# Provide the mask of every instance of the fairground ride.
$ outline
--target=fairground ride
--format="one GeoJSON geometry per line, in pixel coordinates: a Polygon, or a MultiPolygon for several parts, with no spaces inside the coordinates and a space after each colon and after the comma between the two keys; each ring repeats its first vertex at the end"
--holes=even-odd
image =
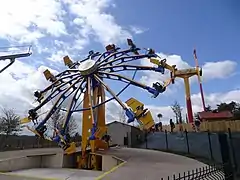
{"type": "Polygon", "coordinates": [[[185,89],[186,103],[188,119],[188,123],[193,123],[193,115],[191,99],[190,87],[189,78],[196,75],[198,77],[198,81],[200,88],[201,97],[202,101],[203,109],[205,112],[205,104],[203,90],[201,81],[202,71],[198,64],[198,60],[197,58],[196,51],[195,48],[193,53],[196,67],[192,68],[184,69],[178,69],[177,70],[176,65],[171,65],[167,64],[166,59],[159,60],[159,58],[153,57],[150,58],[150,62],[159,66],[161,66],[165,68],[166,69],[170,70],[170,77],[169,81],[166,82],[165,86],[167,86],[171,83],[174,84],[175,78],[182,78],[184,81],[185,89]]]}
{"type": "Polygon", "coordinates": [[[86,59],[79,61],[73,62],[68,56],[64,57],[64,62],[68,69],[54,76],[49,70],[44,71],[45,78],[52,83],[42,91],[36,91],[34,94],[40,105],[30,110],[28,117],[23,119],[21,123],[26,123],[33,122],[34,127],[26,127],[38,136],[45,139],[56,142],[66,153],[70,154],[76,152],[76,147],[75,143],[70,143],[69,136],[66,132],[71,117],[74,112],[82,112],[82,140],[81,147],[82,153],[78,165],[79,168],[94,169],[99,169],[99,160],[96,154],[96,150],[109,148],[108,143],[103,139],[107,132],[105,121],[105,103],[115,99],[125,111],[129,123],[137,120],[144,130],[150,128],[149,123],[152,119],[143,108],[143,104],[141,107],[137,107],[135,112],[119,99],[119,95],[127,88],[131,85],[144,89],[156,97],[165,91],[167,84],[157,82],[151,87],[134,80],[135,75],[137,71],[154,71],[164,74],[164,67],[160,65],[146,66],[139,65],[139,60],[143,59],[147,61],[151,58],[158,57],[152,49],[142,50],[135,45],[130,38],[128,44],[129,48],[122,50],[113,44],[106,46],[106,51],[102,53],[91,51],[86,59]],[[60,109],[64,102],[70,103],[66,109],[62,109],[66,114],[64,123],[62,127],[51,127],[46,124],[55,112],[60,109]],[[116,94],[106,83],[105,79],[126,83],[126,86],[116,94]],[[39,119],[40,114],[37,112],[50,101],[54,101],[54,103],[49,111],[39,119]],[[121,74],[127,71],[134,71],[132,79],[121,74]],[[47,134],[48,128],[53,128],[55,132],[51,137],[47,134]],[[112,97],[108,99],[104,96],[107,91],[112,97]],[[89,147],[91,150],[90,154],[88,151],[89,147]],[[132,64],[134,62],[137,64],[132,64]],[[81,108],[81,103],[83,103],[81,108]]]}
{"type": "Polygon", "coordinates": [[[1,73],[11,66],[15,61],[17,58],[21,58],[30,56],[32,54],[31,51],[31,46],[13,46],[15,47],[11,46],[13,47],[2,47],[0,48],[0,52],[1,54],[4,53],[4,55],[0,55],[0,61],[4,61],[9,60],[9,62],[6,66],[1,69],[0,68],[0,73],[1,73]],[[8,50],[6,51],[4,50],[3,52],[3,49],[9,49],[14,48],[16,49],[21,48],[23,47],[28,47],[28,48],[27,52],[14,53],[9,55],[9,51],[8,50]]]}

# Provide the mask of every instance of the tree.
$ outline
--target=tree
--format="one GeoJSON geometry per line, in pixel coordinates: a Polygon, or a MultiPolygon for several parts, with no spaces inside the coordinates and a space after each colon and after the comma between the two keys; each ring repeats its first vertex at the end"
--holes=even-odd
{"type": "Polygon", "coordinates": [[[126,119],[125,112],[123,109],[119,109],[121,110],[118,112],[119,117],[119,121],[123,123],[126,123],[126,119]]]}
{"type": "MultiPolygon", "coordinates": [[[[62,111],[61,113],[60,107],[59,109],[55,111],[51,117],[51,119],[48,124],[49,125],[53,128],[57,128],[61,130],[61,129],[63,126],[65,119],[65,115],[62,111]]],[[[67,127],[65,131],[65,133],[71,135],[69,136],[73,136],[75,135],[78,128],[78,126],[75,119],[72,116],[71,119],[70,119],[67,127]]]]}
{"type": "Polygon", "coordinates": [[[216,110],[217,112],[226,111],[230,111],[233,115],[233,119],[238,120],[236,119],[240,119],[240,104],[233,101],[229,103],[223,103],[217,104],[217,108],[216,110]]]}
{"type": "Polygon", "coordinates": [[[205,108],[206,111],[208,112],[212,111],[212,107],[209,105],[208,104],[205,108]]]}
{"type": "Polygon", "coordinates": [[[158,119],[159,117],[159,122],[160,120],[163,116],[160,112],[159,114],[157,114],[158,119]]]}
{"type": "Polygon", "coordinates": [[[0,131],[1,133],[6,135],[7,136],[11,135],[15,135],[22,131],[20,124],[20,116],[19,116],[15,113],[13,109],[7,109],[3,108],[2,111],[2,115],[0,117],[0,131]]]}
{"type": "Polygon", "coordinates": [[[180,105],[176,100],[171,107],[171,108],[173,111],[175,115],[176,119],[176,123],[179,124],[177,123],[182,123],[183,122],[182,119],[182,109],[180,105]]]}

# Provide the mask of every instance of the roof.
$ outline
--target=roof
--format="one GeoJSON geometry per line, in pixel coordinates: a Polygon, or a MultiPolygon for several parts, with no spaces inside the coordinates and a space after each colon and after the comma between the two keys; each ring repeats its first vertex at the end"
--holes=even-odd
{"type": "Polygon", "coordinates": [[[202,111],[204,112],[199,112],[198,114],[200,119],[224,119],[224,118],[228,119],[233,117],[233,114],[229,111],[213,112],[206,112],[202,111]]]}
{"type": "Polygon", "coordinates": [[[124,123],[119,121],[112,121],[114,122],[107,123],[107,127],[108,126],[115,123],[121,124],[127,126],[134,127],[132,128],[140,129],[137,127],[133,126],[129,124],[124,123]]]}

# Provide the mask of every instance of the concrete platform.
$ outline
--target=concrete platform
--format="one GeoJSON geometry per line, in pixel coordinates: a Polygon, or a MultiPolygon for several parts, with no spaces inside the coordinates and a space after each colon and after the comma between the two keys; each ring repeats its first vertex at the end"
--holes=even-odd
{"type": "MultiPolygon", "coordinates": [[[[111,180],[132,180],[133,178],[139,180],[158,180],[162,178],[166,178],[169,176],[202,167],[206,165],[196,160],[192,159],[186,157],[168,153],[150,150],[139,149],[121,148],[115,148],[105,152],[101,151],[97,153],[105,155],[115,156],[123,160],[123,163],[113,168],[106,172],[93,171],[79,170],[75,169],[57,168],[37,168],[24,170],[20,170],[12,172],[6,174],[11,175],[6,178],[0,174],[0,179],[9,180],[14,180],[16,174],[19,180],[32,180],[38,178],[42,178],[48,180],[52,179],[61,180],[77,180],[75,179],[88,180],[94,179],[98,180],[102,179],[111,180]]],[[[20,153],[22,157],[22,154],[29,155],[28,153],[31,153],[31,155],[38,153],[43,154],[48,153],[59,152],[59,149],[37,149],[32,151],[28,150],[20,153]]],[[[11,156],[11,152],[6,152],[4,153],[11,156]]],[[[13,152],[14,156],[19,155],[19,153],[13,152]]],[[[0,155],[2,158],[7,156],[0,155]]]]}
{"type": "MultiPolygon", "coordinates": [[[[206,166],[207,165],[196,160],[192,159],[182,156],[163,152],[151,150],[139,149],[122,148],[118,149],[112,149],[105,153],[113,155],[118,157],[124,160],[125,162],[124,164],[112,172],[106,173],[98,179],[113,180],[117,180],[121,179],[128,180],[132,180],[133,178],[139,180],[158,180],[162,178],[167,178],[167,176],[171,176],[174,174],[182,173],[187,171],[206,166]]],[[[98,153],[104,154],[104,152],[100,152],[98,153]]]]}

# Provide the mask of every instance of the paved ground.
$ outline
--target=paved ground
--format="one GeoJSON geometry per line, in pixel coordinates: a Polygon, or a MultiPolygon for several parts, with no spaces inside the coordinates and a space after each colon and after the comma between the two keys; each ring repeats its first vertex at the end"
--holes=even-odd
{"type": "Polygon", "coordinates": [[[8,174],[24,176],[39,177],[40,177],[47,180],[49,179],[54,180],[52,179],[61,180],[80,180],[78,179],[85,180],[93,180],[95,179],[102,174],[103,174],[103,172],[97,171],[80,170],[76,169],[69,169],[65,168],[63,169],[39,168],[34,168],[36,169],[23,170],[15,172],[9,173],[8,174]]]}
{"type": "Polygon", "coordinates": [[[103,179],[110,180],[108,179],[115,180],[123,179],[126,180],[132,180],[133,178],[139,180],[158,180],[162,178],[167,178],[167,176],[180,173],[202,167],[206,165],[198,161],[182,156],[157,151],[140,149],[131,149],[125,148],[123,149],[113,149],[107,153],[118,157],[128,162],[124,164],[124,165],[120,167],[113,172],[105,176],[103,179]]]}
{"type": "MultiPolygon", "coordinates": [[[[198,161],[181,156],[157,151],[138,149],[119,148],[115,148],[107,152],[99,152],[103,154],[107,153],[118,157],[122,159],[127,162],[126,163],[109,174],[105,173],[103,179],[119,180],[120,179],[129,180],[133,178],[133,177],[139,180],[144,180],[149,179],[153,180],[162,178],[166,178],[169,174],[170,175],[202,167],[206,165],[198,161]]],[[[28,170],[24,170],[8,173],[11,175],[15,174],[20,175],[36,177],[56,179],[63,180],[75,180],[79,179],[83,180],[100,179],[96,177],[102,176],[103,172],[98,172],[88,171],[73,169],[30,169],[28,170]]],[[[35,149],[31,150],[15,151],[0,153],[0,158],[3,159],[14,157],[27,155],[42,154],[46,154],[56,152],[61,152],[61,149],[55,148],[57,149],[35,149]]],[[[16,180],[16,177],[12,176],[7,177],[0,174],[0,179],[9,180],[16,180]]],[[[20,180],[32,180],[35,178],[24,178],[19,176],[17,179],[20,180]]]]}

